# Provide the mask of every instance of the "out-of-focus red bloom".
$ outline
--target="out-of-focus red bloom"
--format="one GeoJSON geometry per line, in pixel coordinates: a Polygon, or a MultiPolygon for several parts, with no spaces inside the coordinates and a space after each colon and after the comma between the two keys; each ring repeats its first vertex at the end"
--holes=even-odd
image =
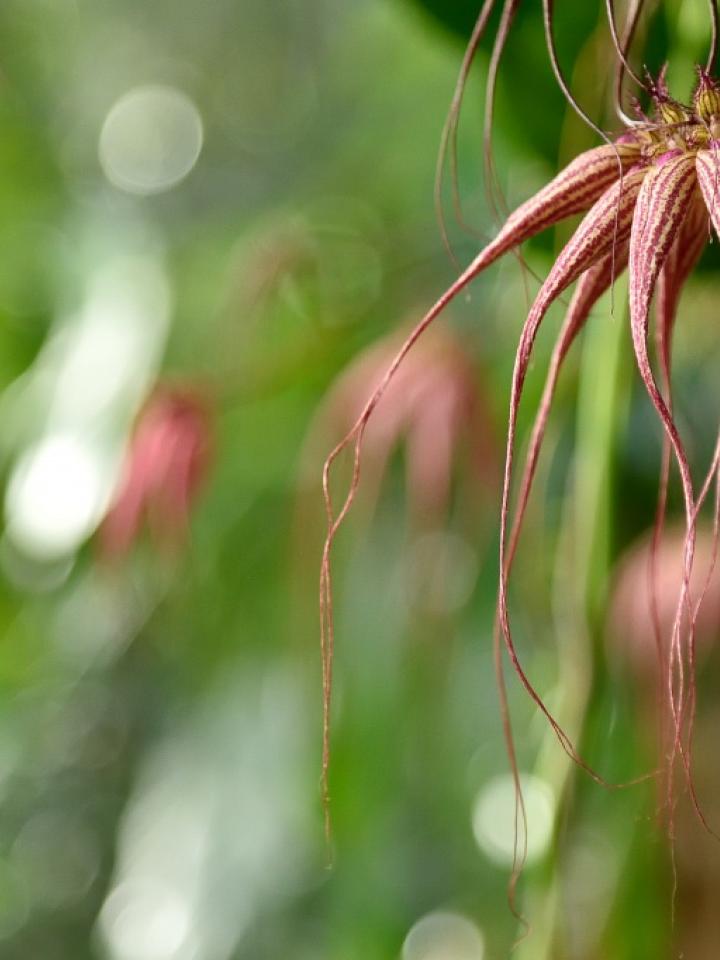
{"type": "MultiPolygon", "coordinates": [[[[629,549],[618,563],[610,619],[610,650],[630,660],[640,674],[652,673],[658,666],[658,640],[663,658],[668,657],[668,648],[677,612],[677,599],[683,577],[685,540],[685,528],[671,528],[665,532],[657,547],[653,563],[653,536],[648,536],[629,549]]],[[[690,594],[695,607],[702,598],[697,609],[695,635],[699,653],[715,641],[720,634],[720,562],[716,562],[712,532],[698,529],[694,563],[690,583],[690,594]]]]}
{"type": "MultiPolygon", "coordinates": [[[[653,534],[646,536],[628,550],[617,566],[607,650],[611,659],[632,670],[638,694],[635,698],[637,717],[648,743],[660,738],[660,746],[668,750],[668,736],[674,736],[672,718],[656,714],[656,707],[667,710],[664,700],[657,698],[657,684],[667,676],[667,666],[658,675],[659,655],[666,661],[676,616],[677,600],[684,569],[685,528],[677,526],[667,529],[655,548],[653,569],[653,534]],[[655,571],[653,588],[650,572],[655,571]]],[[[692,762],[693,794],[681,794],[672,808],[668,806],[667,786],[659,782],[658,809],[673,821],[673,857],[677,892],[675,937],[682,946],[682,954],[703,960],[715,957],[720,929],[715,892],[719,889],[720,875],[716,844],[708,842],[708,832],[696,829],[697,809],[701,807],[704,820],[715,831],[720,820],[720,771],[717,764],[718,709],[712,698],[703,698],[694,716],[692,762]]],[[[720,632],[720,563],[715,562],[716,546],[711,529],[698,528],[690,592],[694,605],[703,597],[698,610],[694,634],[697,660],[713,678],[717,676],[720,632]]],[[[693,690],[691,708],[695,712],[695,694],[693,690]]]]}
{"type": "MultiPolygon", "coordinates": [[[[369,424],[365,438],[363,481],[366,493],[374,501],[391,455],[401,443],[405,444],[408,510],[412,522],[423,525],[441,524],[449,502],[454,470],[458,462],[465,461],[473,492],[487,487],[497,475],[498,465],[491,424],[475,372],[460,344],[450,332],[438,328],[429,332],[427,336],[408,357],[383,395],[382,415],[369,424]]],[[[364,407],[368,392],[380,382],[398,346],[397,337],[388,337],[369,347],[340,376],[327,395],[319,415],[323,433],[333,435],[347,431],[364,407]]]]}
{"type": "Polygon", "coordinates": [[[127,450],[124,465],[115,497],[100,531],[101,551],[108,557],[125,556],[136,541],[145,521],[154,540],[163,546],[177,547],[186,536],[191,506],[207,473],[210,456],[210,409],[206,399],[197,389],[163,385],[156,390],[141,412],[127,450]]]}

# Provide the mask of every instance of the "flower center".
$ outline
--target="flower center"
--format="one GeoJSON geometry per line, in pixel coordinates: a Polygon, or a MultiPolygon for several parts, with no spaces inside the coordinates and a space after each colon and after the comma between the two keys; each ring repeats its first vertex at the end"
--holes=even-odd
{"type": "Polygon", "coordinates": [[[692,106],[688,106],[670,97],[663,70],[657,80],[648,80],[655,114],[650,119],[639,111],[644,122],[636,132],[642,144],[642,152],[646,159],[653,161],[670,151],[694,152],[714,141],[720,141],[720,83],[703,69],[698,67],[698,84],[692,98],[692,106]]]}

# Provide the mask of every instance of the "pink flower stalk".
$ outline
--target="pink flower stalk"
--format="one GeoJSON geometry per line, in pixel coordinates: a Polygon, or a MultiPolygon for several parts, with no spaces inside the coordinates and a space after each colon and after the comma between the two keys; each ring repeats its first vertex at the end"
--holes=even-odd
{"type": "MultiPolygon", "coordinates": [[[[441,526],[449,504],[455,463],[464,453],[469,468],[468,475],[473,491],[486,490],[497,474],[497,460],[485,401],[476,383],[476,375],[461,346],[450,333],[438,329],[432,331],[409,356],[388,388],[383,399],[383,417],[370,423],[365,439],[365,493],[374,501],[392,452],[401,442],[406,444],[406,467],[409,514],[415,526],[441,526]]],[[[361,412],[366,401],[368,388],[378,384],[397,350],[399,340],[393,335],[373,344],[357,357],[333,384],[319,412],[318,421],[324,435],[347,431],[361,412]]]]}
{"type": "MultiPolygon", "coordinates": [[[[507,600],[507,583],[559,373],[566,355],[595,303],[627,266],[629,275],[629,315],[636,366],[665,431],[666,449],[658,523],[661,527],[670,456],[679,468],[686,515],[683,574],[672,628],[664,687],[672,720],[669,767],[680,757],[690,784],[690,743],[694,693],[694,601],[691,588],[697,514],[719,467],[717,452],[703,486],[696,492],[686,452],[672,412],[669,371],[672,328],[681,290],[709,238],[711,224],[720,233],[720,85],[703,69],[690,107],[670,98],[662,75],[650,88],[654,116],[628,121],[628,130],[612,141],[581,154],[535,195],[507,217],[494,240],[487,245],[436,302],[402,344],[350,430],[329,455],[322,477],[329,526],[321,563],[320,592],[324,704],[323,782],[326,803],[329,754],[329,718],[334,637],[333,633],[330,555],[334,539],[357,493],[365,433],[377,405],[388,392],[405,359],[424,332],[453,299],[494,262],[530,238],[576,213],[585,215],[542,284],[522,328],[512,376],[501,511],[498,606],[498,622],[505,649],[522,684],[553,729],[566,752],[600,782],[605,782],[587,766],[540,697],[521,665],[513,639],[507,600]],[[552,355],[543,397],[536,417],[514,513],[509,504],[514,477],[517,416],[536,335],[551,305],[575,282],[576,286],[552,355]],[[349,489],[338,512],[333,507],[329,477],[336,458],[349,447],[353,452],[353,471],[349,489]],[[657,335],[662,382],[658,383],[650,361],[648,338],[651,301],[657,293],[657,335]]],[[[551,3],[545,2],[549,50],[554,59],[550,23],[551,3]]],[[[553,59],[562,88],[571,96],[553,59]]],[[[506,11],[518,5],[508,0],[506,11]]]]}
{"type": "Polygon", "coordinates": [[[207,474],[210,455],[210,415],[207,402],[196,389],[164,385],[157,389],[141,412],[127,450],[119,484],[114,500],[100,530],[101,551],[107,558],[120,558],[127,554],[138,539],[144,522],[148,525],[153,539],[163,547],[177,548],[186,536],[192,505],[207,474]]]}

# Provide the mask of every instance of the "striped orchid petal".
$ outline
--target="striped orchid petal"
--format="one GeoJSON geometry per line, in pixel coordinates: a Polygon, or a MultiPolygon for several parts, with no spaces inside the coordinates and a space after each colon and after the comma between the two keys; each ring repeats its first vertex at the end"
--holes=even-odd
{"type": "Polygon", "coordinates": [[[575,340],[583,328],[595,304],[627,267],[629,243],[625,241],[617,249],[606,256],[583,274],[579,279],[553,350],[540,403],[536,414],[524,463],[511,531],[509,535],[506,568],[508,576],[512,565],[545,434],[547,423],[563,363],[575,340]]]}
{"type": "Polygon", "coordinates": [[[691,153],[670,157],[665,163],[652,167],[641,188],[631,234],[629,264],[630,287],[629,291],[631,328],[637,363],[644,382],[674,444],[680,443],[674,423],[658,390],[648,357],[647,338],[649,308],[658,277],[676,239],[689,208],[696,186],[695,161],[691,153]]]}
{"type": "Polygon", "coordinates": [[[647,341],[649,307],[658,276],[680,234],[681,227],[692,206],[698,178],[695,173],[695,160],[691,154],[682,154],[671,158],[665,163],[652,168],[641,189],[631,235],[629,264],[630,284],[629,288],[631,331],[638,368],[649,395],[664,425],[667,436],[671,443],[680,469],[689,523],[692,512],[693,493],[687,458],[672,415],[658,388],[649,360],[647,341]]]}
{"type": "Polygon", "coordinates": [[[678,603],[667,677],[669,702],[673,717],[674,734],[671,756],[679,749],[689,778],[688,762],[681,740],[684,693],[684,670],[680,639],[680,628],[684,611],[689,603],[689,587],[693,564],[695,535],[695,505],[693,487],[687,455],[672,414],[660,393],[649,361],[647,339],[649,307],[658,276],[671,251],[690,208],[697,182],[694,157],[689,153],[669,158],[665,163],[654,167],[643,185],[638,203],[638,211],[631,234],[629,267],[630,277],[630,314],[632,338],[638,369],[649,396],[663,424],[680,472],[686,512],[687,530],[683,584],[678,603]]]}
{"type": "Polygon", "coordinates": [[[548,184],[510,215],[496,237],[480,255],[485,266],[514,247],[540,232],[570,216],[588,210],[618,178],[622,168],[623,173],[638,162],[640,155],[639,143],[630,139],[611,146],[606,145],[586,151],[575,159],[548,184]]]}
{"type": "MultiPolygon", "coordinates": [[[[575,214],[586,211],[603,196],[611,185],[619,186],[626,176],[635,177],[641,154],[640,145],[631,135],[612,145],[606,145],[586,151],[574,160],[543,188],[509,215],[496,237],[481,251],[420,322],[399,355],[398,363],[417,337],[459,292],[493,263],[514,248],[546,229],[575,214]]],[[[579,270],[567,283],[569,284],[583,270],[579,270]]]]}
{"type": "MultiPolygon", "coordinates": [[[[499,601],[499,621],[506,603],[505,592],[517,549],[523,523],[559,375],[566,356],[597,301],[626,267],[628,256],[628,242],[626,241],[584,273],[579,280],[554,347],[539,407],[537,411],[523,468],[519,491],[501,574],[501,597],[499,601]]],[[[573,745],[556,722],[551,720],[554,729],[565,749],[587,769],[583,761],[577,758],[573,745]]],[[[500,663],[497,668],[500,696],[504,714],[507,712],[507,695],[500,663]]],[[[511,756],[511,764],[514,759],[514,748],[509,726],[505,736],[511,756]]],[[[497,623],[495,634],[495,644],[499,641],[497,623]]],[[[507,521],[503,510],[503,527],[507,521]]],[[[507,635],[503,626],[503,634],[507,642],[507,635]]]]}
{"type": "MultiPolygon", "coordinates": [[[[679,300],[684,284],[698,260],[706,244],[708,235],[708,214],[700,189],[696,186],[690,199],[688,212],[681,225],[658,277],[655,296],[656,346],[663,396],[669,412],[673,411],[671,375],[671,359],[672,339],[679,300]]],[[[663,639],[660,613],[661,603],[658,593],[658,565],[664,533],[672,454],[672,445],[668,434],[664,431],[658,485],[658,495],[648,565],[650,613],[653,629],[658,668],[658,681],[661,699],[663,679],[669,668],[663,639]]],[[[666,722],[661,719],[660,736],[662,741],[667,740],[666,722]]]]}
{"type": "Polygon", "coordinates": [[[696,161],[697,179],[711,220],[716,233],[720,236],[720,157],[718,153],[720,146],[717,141],[713,141],[712,149],[698,151],[696,161]]]}
{"type": "MultiPolygon", "coordinates": [[[[708,232],[708,214],[700,189],[695,187],[687,215],[680,228],[657,280],[655,299],[656,333],[656,349],[660,371],[661,387],[668,410],[672,413],[671,359],[672,339],[679,300],[685,283],[700,257],[707,242],[708,232]]],[[[671,443],[666,432],[663,437],[656,517],[650,554],[651,596],[652,617],[656,630],[656,645],[661,664],[663,659],[657,598],[654,587],[656,582],[655,569],[664,525],[671,458],[671,443]]]]}
{"type": "Polygon", "coordinates": [[[666,394],[669,389],[669,372],[672,332],[681,293],[685,283],[699,259],[708,240],[708,213],[700,190],[695,188],[692,193],[687,214],[657,279],[655,301],[658,355],[662,371],[666,394]]]}
{"type": "Polygon", "coordinates": [[[576,753],[575,749],[530,682],[519,662],[512,637],[506,598],[508,568],[507,533],[517,419],[524,384],[535,338],[543,319],[552,303],[581,274],[612,256],[614,246],[618,253],[630,233],[635,205],[647,173],[646,168],[635,168],[605,192],[586,215],[573,236],[557,258],[527,317],[517,350],[511,390],[501,511],[500,550],[500,576],[498,610],[499,621],[508,654],[519,677],[532,699],[550,723],[564,749],[582,766],[586,766],[576,753]]]}
{"type": "Polygon", "coordinates": [[[540,324],[550,306],[571,283],[596,263],[612,255],[613,247],[619,248],[627,239],[631,230],[635,208],[648,168],[636,167],[604,193],[587,214],[572,237],[558,256],[546,280],[542,285],[528,316],[522,332],[516,362],[517,387],[521,387],[526,373],[530,353],[540,324]]]}

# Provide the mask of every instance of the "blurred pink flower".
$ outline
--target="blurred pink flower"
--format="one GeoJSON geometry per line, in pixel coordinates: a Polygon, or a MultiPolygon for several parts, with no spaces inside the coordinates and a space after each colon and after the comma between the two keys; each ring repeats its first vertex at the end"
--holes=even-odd
{"type": "Polygon", "coordinates": [[[139,537],[144,521],[148,525],[151,535],[156,542],[164,546],[176,547],[185,539],[192,504],[207,473],[210,457],[210,413],[207,399],[195,388],[163,385],[156,390],[140,413],[126,453],[124,465],[114,499],[100,530],[101,552],[107,557],[120,557],[127,554],[139,537]]]}
{"type": "MultiPolygon", "coordinates": [[[[608,657],[633,675],[635,709],[643,737],[663,757],[680,756],[686,789],[677,794],[673,764],[658,769],[656,814],[665,823],[673,843],[673,860],[678,892],[698,887],[717,890],[718,862],[707,836],[717,837],[720,772],[715,762],[718,721],[717,707],[712,698],[699,699],[695,668],[702,662],[704,669],[717,671],[717,641],[720,636],[720,566],[714,529],[697,527],[693,566],[689,584],[689,606],[684,608],[680,627],[690,638],[686,657],[677,648],[678,626],[678,597],[683,581],[687,543],[685,526],[674,526],[661,533],[651,532],[628,549],[617,565],[609,621],[607,647],[608,657]],[[673,658],[681,660],[677,672],[686,687],[674,686],[671,697],[665,694],[673,658]],[[690,731],[681,744],[678,732],[685,727],[690,731]],[[697,831],[698,819],[704,830],[697,831]]],[[[694,931],[698,923],[717,925],[716,911],[707,911],[691,897],[678,905],[681,926],[694,931]]],[[[686,951],[688,940],[683,933],[683,946],[686,951]]]]}
{"type": "MultiPolygon", "coordinates": [[[[369,423],[365,439],[363,480],[367,497],[374,504],[391,455],[404,442],[408,509],[412,521],[424,525],[442,524],[444,514],[449,504],[454,471],[458,462],[466,464],[464,475],[474,493],[489,487],[498,475],[498,463],[488,405],[478,385],[478,377],[461,345],[451,333],[439,328],[428,332],[427,336],[407,358],[384,393],[382,401],[383,415],[369,423]]],[[[318,418],[323,436],[342,434],[354,423],[366,402],[368,393],[378,385],[397,349],[398,339],[394,336],[383,339],[366,349],[337,379],[322,404],[318,418]]]]}
{"type": "MultiPolygon", "coordinates": [[[[654,567],[654,599],[657,615],[656,623],[653,616],[653,594],[650,565],[653,538],[650,534],[631,547],[621,558],[617,566],[611,611],[609,640],[611,653],[629,659],[640,674],[653,673],[658,667],[658,637],[663,657],[667,657],[677,611],[678,595],[682,584],[686,533],[684,527],[667,529],[658,545],[654,567]]],[[[713,532],[698,528],[694,561],[690,583],[690,593],[694,606],[705,590],[697,615],[695,634],[699,651],[709,646],[720,634],[720,562],[714,562],[713,532]]]]}

